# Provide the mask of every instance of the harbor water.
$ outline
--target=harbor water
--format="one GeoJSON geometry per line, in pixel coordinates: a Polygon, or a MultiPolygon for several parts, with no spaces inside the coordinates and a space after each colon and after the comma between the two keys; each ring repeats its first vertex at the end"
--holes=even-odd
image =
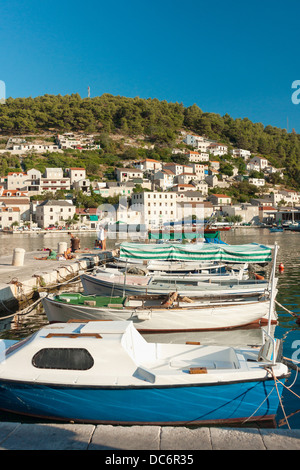
{"type": "MultiPolygon", "coordinates": [[[[273,246],[276,241],[279,246],[277,266],[282,262],[284,266],[283,272],[276,271],[278,279],[278,294],[276,299],[282,306],[296,314],[300,314],[300,290],[299,286],[300,274],[300,233],[287,231],[270,233],[268,229],[240,228],[226,232],[222,232],[222,240],[231,245],[254,243],[259,243],[273,246]]],[[[213,332],[197,334],[193,332],[193,338],[187,333],[179,338],[168,334],[162,335],[158,338],[151,334],[146,337],[147,341],[159,341],[174,342],[198,339],[202,344],[209,343],[230,344],[234,345],[243,344],[259,344],[261,340],[261,333],[260,329],[213,332]]],[[[12,254],[13,249],[23,247],[27,252],[46,248],[57,249],[58,242],[69,241],[69,234],[56,232],[43,234],[0,234],[0,256],[12,254]]],[[[300,376],[293,370],[286,386],[292,385],[291,390],[285,389],[283,393],[282,402],[284,411],[279,406],[276,425],[282,429],[300,429],[300,376]],[[284,419],[285,414],[288,418],[288,425],[284,419]]],[[[278,314],[278,324],[275,328],[275,336],[283,340],[283,353],[284,357],[300,362],[300,327],[293,316],[281,307],[277,305],[276,309],[278,314]]],[[[24,315],[16,315],[8,327],[0,329],[0,338],[21,339],[29,335],[48,322],[41,305],[24,315]]],[[[81,249],[94,247],[95,233],[81,232],[79,236],[81,241],[81,249]]],[[[64,290],[82,290],[81,282],[68,285],[64,290]]],[[[107,249],[114,248],[117,240],[107,240],[107,249]]],[[[259,272],[263,275],[268,275],[269,266],[265,272],[259,272]]],[[[0,421],[8,418],[0,416],[0,421]]]]}

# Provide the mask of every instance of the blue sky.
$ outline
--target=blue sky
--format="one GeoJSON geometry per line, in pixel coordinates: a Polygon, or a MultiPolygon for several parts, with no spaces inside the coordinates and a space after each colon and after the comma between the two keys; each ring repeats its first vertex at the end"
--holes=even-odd
{"type": "Polygon", "coordinates": [[[227,113],[234,118],[247,117],[254,122],[260,122],[283,128],[289,123],[289,132],[294,128],[300,134],[300,105],[292,104],[292,83],[300,78],[298,50],[300,3],[294,0],[284,2],[265,0],[246,2],[241,1],[165,0],[146,2],[133,0],[108,2],[91,0],[87,2],[59,0],[2,0],[0,6],[0,37],[1,69],[0,79],[6,83],[6,95],[14,98],[52,94],[64,94],[78,93],[83,97],[87,96],[87,86],[91,87],[91,97],[107,93],[129,97],[156,98],[189,106],[196,103],[204,112],[227,113]]]}

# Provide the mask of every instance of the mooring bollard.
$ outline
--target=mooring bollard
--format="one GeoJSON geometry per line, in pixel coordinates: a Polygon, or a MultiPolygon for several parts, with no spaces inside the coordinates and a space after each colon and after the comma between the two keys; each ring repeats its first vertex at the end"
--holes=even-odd
{"type": "Polygon", "coordinates": [[[59,242],[58,245],[58,254],[63,254],[67,251],[68,247],[68,243],[66,242],[59,242]]]}
{"type": "Polygon", "coordinates": [[[13,266],[23,266],[24,262],[25,253],[25,249],[21,248],[15,248],[13,252],[13,256],[12,263],[13,266]]]}

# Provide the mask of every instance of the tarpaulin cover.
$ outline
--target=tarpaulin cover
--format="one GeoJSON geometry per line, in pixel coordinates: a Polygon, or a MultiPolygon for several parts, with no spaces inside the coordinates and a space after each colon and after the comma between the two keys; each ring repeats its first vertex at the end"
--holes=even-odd
{"type": "Polygon", "coordinates": [[[272,261],[272,247],[268,247],[264,245],[254,243],[242,245],[223,245],[206,243],[184,244],[179,243],[145,244],[125,242],[120,245],[120,258],[124,258],[148,260],[157,260],[204,261],[218,261],[236,263],[266,263],[272,261]]]}

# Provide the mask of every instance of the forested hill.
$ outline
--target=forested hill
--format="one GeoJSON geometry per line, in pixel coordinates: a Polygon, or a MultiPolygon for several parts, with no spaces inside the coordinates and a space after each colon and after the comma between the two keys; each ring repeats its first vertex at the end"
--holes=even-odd
{"type": "Polygon", "coordinates": [[[27,98],[7,99],[5,104],[0,106],[0,127],[2,135],[13,134],[37,133],[51,130],[56,132],[83,131],[88,133],[115,132],[121,132],[128,135],[143,135],[158,146],[168,146],[173,145],[180,129],[185,129],[208,138],[222,142],[266,156],[274,166],[287,168],[290,179],[294,181],[297,187],[300,183],[300,134],[290,133],[283,129],[251,122],[248,118],[234,119],[227,114],[223,116],[213,113],[205,113],[196,105],[185,107],[179,103],[170,103],[156,99],[127,98],[108,94],[93,98],[82,98],[77,94],[62,96],[45,95],[35,98],[27,98]]]}

